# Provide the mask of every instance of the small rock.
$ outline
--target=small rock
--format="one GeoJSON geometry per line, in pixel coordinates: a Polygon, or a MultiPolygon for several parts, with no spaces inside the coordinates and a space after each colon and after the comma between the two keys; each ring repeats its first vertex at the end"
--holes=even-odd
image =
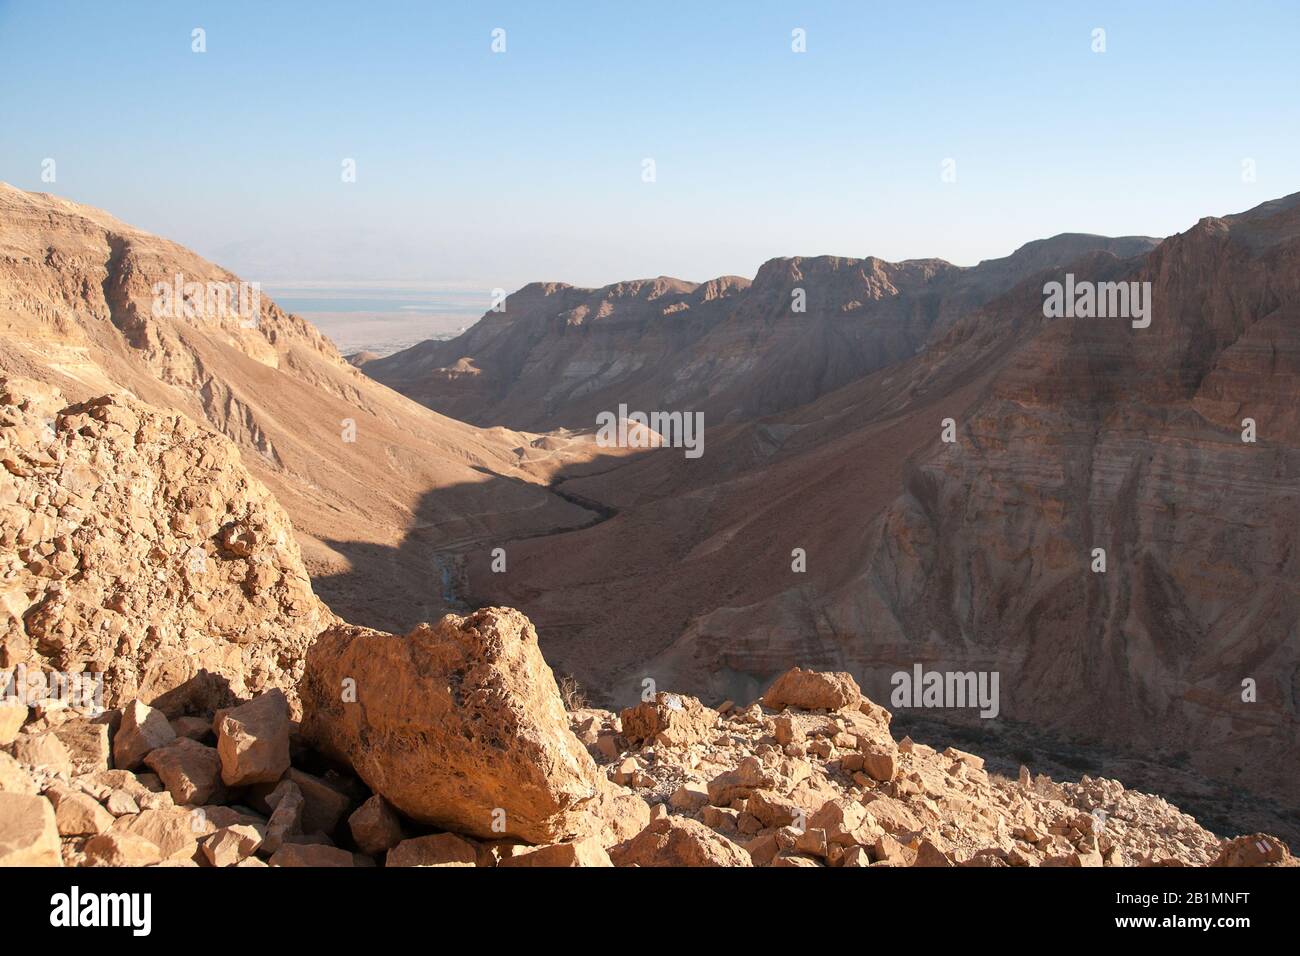
{"type": "Polygon", "coordinates": [[[152,750],[145,759],[145,764],[157,773],[175,802],[184,805],[198,805],[215,802],[212,797],[222,791],[221,772],[221,759],[216,749],[183,737],[173,739],[170,743],[152,750]]]}
{"type": "Polygon", "coordinates": [[[115,768],[122,770],[135,770],[151,751],[167,744],[176,738],[176,734],[163,713],[139,700],[135,700],[123,707],[121,723],[113,739],[113,757],[115,768]]]}
{"type": "Polygon", "coordinates": [[[85,865],[95,867],[137,867],[158,864],[163,858],[158,847],[148,840],[125,832],[109,831],[91,838],[84,846],[85,865]]]}
{"type": "Polygon", "coordinates": [[[388,867],[407,867],[426,866],[456,863],[476,864],[478,855],[476,845],[452,833],[439,833],[401,841],[389,851],[385,863],[388,867]]]}
{"type": "Polygon", "coordinates": [[[374,856],[389,850],[403,840],[401,822],[394,809],[377,793],[364,802],[349,818],[349,827],[356,844],[363,853],[374,856]]]}
{"type": "Polygon", "coordinates": [[[224,867],[236,865],[256,852],[262,843],[262,834],[252,826],[242,825],[224,827],[207,836],[201,845],[203,855],[213,867],[224,867]]]}
{"type": "Polygon", "coordinates": [[[37,795],[3,792],[0,796],[0,867],[62,866],[61,845],[54,810],[49,800],[37,795]]]}
{"type": "Polygon", "coordinates": [[[595,839],[589,838],[577,841],[565,842],[528,849],[500,861],[499,866],[504,867],[612,867],[613,865],[607,852],[595,839]]]}
{"type": "Polygon", "coordinates": [[[85,836],[98,834],[107,831],[112,825],[115,818],[94,799],[85,793],[71,791],[60,787],[51,787],[46,794],[54,806],[57,826],[61,836],[85,836]]]}
{"type": "Polygon", "coordinates": [[[273,867],[351,867],[355,865],[353,854],[345,850],[321,844],[305,844],[287,843],[279,848],[269,859],[268,864],[273,867]]]}
{"type": "Polygon", "coordinates": [[[0,748],[13,743],[28,717],[28,708],[26,704],[13,697],[2,697],[0,701],[0,748]]]}
{"type": "Polygon", "coordinates": [[[217,711],[214,723],[223,782],[228,786],[241,786],[256,783],[268,783],[278,781],[290,767],[288,703],[284,693],[277,687],[240,706],[217,711]]]}

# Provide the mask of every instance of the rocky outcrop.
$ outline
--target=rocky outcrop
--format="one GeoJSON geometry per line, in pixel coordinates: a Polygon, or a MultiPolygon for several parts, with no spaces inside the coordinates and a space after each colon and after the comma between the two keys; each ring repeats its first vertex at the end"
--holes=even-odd
{"type": "MultiPolygon", "coordinates": [[[[125,394],[69,405],[56,390],[28,380],[7,379],[0,388],[0,667],[101,673],[103,682],[101,706],[112,708],[137,699],[175,716],[187,710],[208,710],[277,686],[293,695],[308,644],[334,617],[314,595],[290,522],[266,488],[247,473],[232,443],[175,414],[158,412],[125,394]]],[[[137,755],[123,754],[129,766],[137,755]]]]}
{"type": "Polygon", "coordinates": [[[549,842],[574,832],[569,813],[598,793],[593,761],[569,730],[554,677],[542,657],[532,625],[517,610],[489,608],[466,617],[450,616],[400,637],[354,627],[338,627],[325,631],[309,652],[301,691],[304,703],[302,735],[325,754],[346,761],[370,787],[405,815],[420,822],[486,838],[513,837],[534,842],[549,842]]]}

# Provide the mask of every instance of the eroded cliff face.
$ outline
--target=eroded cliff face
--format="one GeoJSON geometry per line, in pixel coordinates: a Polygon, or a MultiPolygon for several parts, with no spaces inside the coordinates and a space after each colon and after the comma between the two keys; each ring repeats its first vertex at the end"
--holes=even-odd
{"type": "Polygon", "coordinates": [[[1285,231],[1298,217],[1293,207],[1260,219],[1208,220],[1167,241],[1127,278],[1150,283],[1155,313],[1147,330],[1114,320],[1025,321],[1033,334],[962,422],[957,443],[933,448],[910,469],[904,492],[878,520],[878,537],[859,580],[829,602],[837,628],[862,622],[877,666],[911,644],[931,656],[1003,670],[1009,716],[1138,749],[1190,753],[1196,768],[1293,800],[1297,756],[1300,595],[1296,518],[1300,513],[1300,433],[1295,410],[1300,387],[1300,250],[1293,238],[1261,245],[1259,231],[1285,231]],[[1093,548],[1105,549],[1106,571],[1094,571],[1093,548]],[[1258,441],[1242,440],[1251,419],[1258,441]],[[1242,700],[1247,680],[1258,696],[1242,700]]]}
{"type": "Polygon", "coordinates": [[[526,285],[456,340],[426,343],[364,365],[366,373],[432,408],[466,421],[522,428],[590,428],[597,413],[627,403],[629,408],[703,411],[710,423],[745,420],[802,406],[870,372],[913,356],[938,331],[1033,273],[1099,250],[1134,257],[1155,245],[1150,239],[1065,235],[1029,244],[1010,256],[965,270],[938,259],[901,262],[826,256],[774,259],[763,265],[752,282],[728,275],[699,285],[665,277],[586,289],[551,282],[526,285]]]}

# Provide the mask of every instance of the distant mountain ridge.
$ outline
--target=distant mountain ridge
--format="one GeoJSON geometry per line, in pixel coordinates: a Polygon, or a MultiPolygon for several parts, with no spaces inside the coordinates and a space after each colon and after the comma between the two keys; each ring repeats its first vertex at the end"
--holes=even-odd
{"type": "Polygon", "coordinates": [[[745,420],[803,405],[863,375],[910,356],[959,317],[1004,292],[1027,277],[1095,252],[1126,259],[1149,251],[1159,240],[1143,237],[1110,238],[1080,234],[1064,234],[1026,244],[1008,256],[961,268],[936,258],[898,262],[830,256],[779,258],[764,263],[752,281],[729,275],[698,284],[668,277],[621,282],[593,290],[552,282],[531,283],[507,298],[501,312],[489,312],[466,333],[449,341],[429,341],[365,364],[365,373],[435,410],[481,425],[510,423],[527,428],[588,427],[597,412],[625,401],[637,407],[699,409],[712,421],[745,420]]]}

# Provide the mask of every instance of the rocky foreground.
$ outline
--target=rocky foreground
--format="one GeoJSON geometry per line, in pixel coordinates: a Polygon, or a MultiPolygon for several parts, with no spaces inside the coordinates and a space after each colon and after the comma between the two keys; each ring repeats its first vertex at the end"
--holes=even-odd
{"type": "Polygon", "coordinates": [[[0,711],[0,865],[95,866],[1081,866],[1295,865],[1285,844],[1261,833],[1222,841],[1165,801],[1100,778],[1062,785],[1024,770],[1016,782],[987,774],[978,755],[892,738],[889,713],[862,696],[850,675],[793,670],[778,679],[760,702],[714,710],[692,698],[663,692],[619,715],[597,709],[566,712],[531,625],[517,610],[489,608],[399,637],[344,625],[326,630],[308,655],[301,691],[304,718],[294,721],[285,692],[275,688],[235,707],[172,718],[139,700],[92,718],[68,707],[7,704],[0,711]]]}
{"type": "Polygon", "coordinates": [[[0,662],[5,684],[0,710],[0,866],[950,866],[1295,865],[1284,843],[1262,833],[1223,841],[1163,800],[1103,779],[1061,784],[1023,770],[1015,781],[988,774],[977,755],[893,738],[888,711],[865,698],[849,674],[790,670],[750,705],[709,708],[693,697],[660,692],[621,713],[567,706],[530,623],[518,610],[491,607],[396,636],[339,622],[314,595],[286,518],[225,439],[128,397],[110,396],[68,406],[56,391],[33,382],[0,379],[0,662]],[[67,696],[56,679],[95,674],[93,699],[67,696]]]}

